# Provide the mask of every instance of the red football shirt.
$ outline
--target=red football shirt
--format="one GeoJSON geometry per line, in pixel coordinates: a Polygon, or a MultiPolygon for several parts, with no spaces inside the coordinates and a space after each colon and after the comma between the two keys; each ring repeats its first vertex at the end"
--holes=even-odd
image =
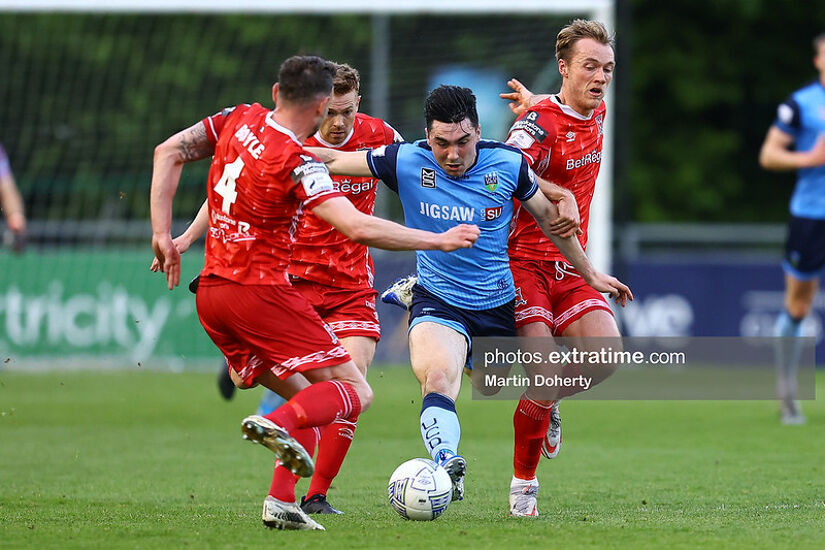
{"type": "MultiPolygon", "coordinates": [[[[568,106],[560,103],[556,96],[551,96],[532,107],[516,120],[509,133],[507,143],[520,149],[536,173],[542,178],[570,190],[574,195],[578,205],[583,233],[579,237],[582,247],[586,249],[590,207],[601,162],[605,108],[604,102],[588,117],[584,117],[568,106]]],[[[523,208],[518,208],[509,242],[509,257],[519,259],[567,261],[540,229],[531,214],[523,208]]]]}
{"type": "MultiPolygon", "coordinates": [[[[288,274],[329,286],[341,288],[371,288],[373,284],[373,264],[367,247],[352,241],[310,211],[305,211],[298,225],[288,274]]],[[[370,150],[402,140],[400,135],[384,121],[357,112],[351,133],[339,146],[326,143],[317,133],[304,142],[305,146],[325,147],[343,151],[370,150]]],[[[335,188],[349,199],[358,210],[371,215],[374,209],[378,179],[371,177],[332,176],[335,188]]]]}
{"type": "Polygon", "coordinates": [[[257,103],[227,109],[203,120],[210,142],[216,146],[208,177],[209,230],[207,235],[203,276],[214,275],[242,284],[288,284],[287,271],[295,228],[302,209],[309,209],[332,197],[342,196],[334,189],[325,165],[304,150],[294,134],[273,120],[272,112],[257,103]]]}

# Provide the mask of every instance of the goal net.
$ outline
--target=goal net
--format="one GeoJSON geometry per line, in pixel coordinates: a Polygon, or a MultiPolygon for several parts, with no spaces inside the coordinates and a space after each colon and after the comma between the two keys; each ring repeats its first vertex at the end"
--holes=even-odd
{"type": "MultiPolygon", "coordinates": [[[[189,296],[182,292],[166,293],[157,277],[149,273],[149,195],[153,148],[165,138],[226,106],[249,101],[271,106],[271,88],[282,60],[296,53],[315,54],[359,68],[362,78],[362,111],[386,119],[408,140],[423,138],[423,100],[428,90],[444,82],[472,87],[478,98],[483,138],[504,139],[513,117],[498,95],[515,76],[535,91],[555,91],[559,84],[554,55],[555,35],[572,17],[597,17],[612,25],[612,3],[601,1],[449,2],[408,1],[373,13],[374,3],[355,1],[286,2],[186,0],[107,0],[0,0],[0,137],[25,202],[29,226],[29,247],[21,257],[0,250],[0,357],[80,357],[79,361],[122,354],[131,363],[172,356],[179,365],[191,358],[216,354],[198,328],[189,296]]],[[[185,167],[175,202],[175,231],[182,231],[204,199],[207,160],[185,167]]],[[[201,266],[194,251],[183,263],[186,274],[195,274],[201,266]]],[[[603,158],[601,188],[611,168],[609,152],[603,158]]],[[[381,214],[398,216],[397,208],[387,201],[381,214]]]]}

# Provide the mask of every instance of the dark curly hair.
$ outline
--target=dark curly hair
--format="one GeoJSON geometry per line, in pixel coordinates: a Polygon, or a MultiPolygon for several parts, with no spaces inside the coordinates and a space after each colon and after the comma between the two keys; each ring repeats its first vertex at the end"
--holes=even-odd
{"type": "Polygon", "coordinates": [[[457,123],[469,118],[473,128],[478,128],[479,122],[476,104],[476,99],[472,91],[468,88],[449,85],[442,85],[430,92],[425,101],[425,116],[427,130],[431,129],[432,122],[437,121],[447,123],[457,123]]]}

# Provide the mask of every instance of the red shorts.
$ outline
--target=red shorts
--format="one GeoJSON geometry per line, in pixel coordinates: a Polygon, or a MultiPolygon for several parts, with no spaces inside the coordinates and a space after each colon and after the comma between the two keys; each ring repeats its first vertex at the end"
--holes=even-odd
{"type": "Polygon", "coordinates": [[[380,340],[380,328],[376,305],[377,291],[371,288],[361,289],[347,289],[332,287],[304,279],[290,277],[291,284],[307,299],[321,318],[326,322],[339,338],[354,336],[362,336],[380,340]]]}
{"type": "Polygon", "coordinates": [[[201,278],[196,298],[199,319],[209,336],[225,356],[229,366],[237,372],[247,385],[253,385],[254,379],[262,373],[269,370],[282,379],[299,372],[341,364],[350,360],[350,356],[339,343],[335,335],[300,293],[289,285],[241,285],[215,277],[201,278]]]}
{"type": "Polygon", "coordinates": [[[510,265],[516,288],[515,317],[516,328],[535,322],[541,322],[547,325],[555,336],[562,335],[569,325],[587,313],[594,310],[604,310],[613,313],[603,295],[586,283],[572,266],[564,262],[511,259],[510,265]]]}

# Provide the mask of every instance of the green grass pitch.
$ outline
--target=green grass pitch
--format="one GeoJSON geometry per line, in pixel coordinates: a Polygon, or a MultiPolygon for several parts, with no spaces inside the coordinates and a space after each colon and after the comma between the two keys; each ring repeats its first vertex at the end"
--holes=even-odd
{"type": "MultiPolygon", "coordinates": [[[[467,386],[457,405],[463,428],[461,450],[468,460],[467,497],[433,523],[401,520],[387,504],[386,482],[393,469],[405,459],[425,455],[417,425],[421,396],[408,368],[373,368],[369,377],[377,395],[373,408],[361,418],[352,450],[328,497],[347,514],[320,518],[327,532],[283,532],[266,530],[260,522],[261,505],[270,482],[272,458],[266,449],[240,440],[240,420],[255,409],[261,390],[242,392],[229,404],[219,399],[213,373],[109,372],[58,372],[47,374],[0,373],[0,548],[443,548],[822,548],[825,540],[825,402],[805,402],[808,425],[782,427],[773,402],[564,402],[562,409],[565,444],[558,458],[540,463],[539,519],[514,519],[507,516],[507,492],[511,474],[513,402],[470,400],[467,386]]],[[[820,396],[825,385],[822,373],[817,379],[820,396]]]]}

